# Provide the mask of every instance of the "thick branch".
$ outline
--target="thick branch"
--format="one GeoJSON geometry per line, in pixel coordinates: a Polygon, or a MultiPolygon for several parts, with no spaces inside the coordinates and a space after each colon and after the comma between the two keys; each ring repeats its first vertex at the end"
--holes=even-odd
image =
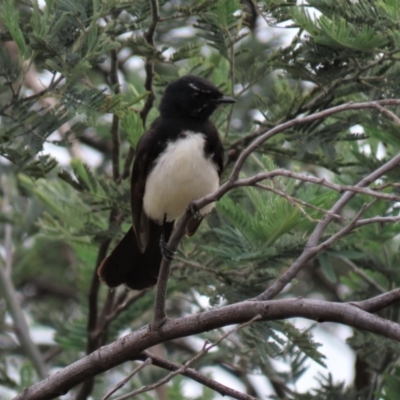
{"type": "Polygon", "coordinates": [[[85,380],[129,360],[138,359],[143,351],[156,344],[181,337],[188,336],[234,324],[246,322],[259,315],[263,321],[276,320],[297,317],[303,317],[320,322],[325,321],[337,322],[359,329],[379,334],[385,337],[400,341],[400,324],[379,317],[366,312],[362,308],[368,308],[379,309],[400,299],[400,290],[390,292],[390,298],[380,296],[372,300],[369,305],[363,302],[357,303],[338,303],[300,298],[269,301],[248,301],[235,304],[194,315],[172,320],[167,320],[159,330],[151,330],[146,326],[120,339],[109,345],[103,347],[51,376],[45,380],[25,389],[20,395],[16,396],[14,400],[52,399],[65,393],[73,387],[85,380]]]}
{"type": "Polygon", "coordinates": [[[374,313],[393,304],[400,302],[400,289],[396,289],[372,298],[354,303],[356,305],[362,309],[371,313],[374,313]]]}

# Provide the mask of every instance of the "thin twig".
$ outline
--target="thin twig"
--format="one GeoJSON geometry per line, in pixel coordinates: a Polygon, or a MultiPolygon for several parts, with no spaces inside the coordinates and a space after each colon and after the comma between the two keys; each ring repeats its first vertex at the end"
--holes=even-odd
{"type": "Polygon", "coordinates": [[[116,301],[113,308],[108,310],[109,314],[105,313],[103,318],[101,318],[96,331],[92,333],[92,338],[95,339],[100,337],[107,330],[109,326],[121,313],[129,308],[133,304],[147,293],[148,289],[146,289],[131,295],[129,298],[122,302],[116,301]]]}
{"type": "Polygon", "coordinates": [[[400,221],[400,216],[394,216],[388,217],[376,216],[370,218],[359,220],[356,225],[356,227],[359,227],[375,223],[396,223],[400,221]]]}
{"type": "MultiPolygon", "coordinates": [[[[367,275],[365,271],[357,266],[357,265],[350,260],[345,257],[340,256],[336,256],[334,257],[340,260],[344,263],[351,268],[351,270],[372,286],[376,288],[380,293],[384,293],[387,291],[377,282],[371,277],[367,275]]],[[[359,221],[355,224],[357,225],[359,221]]]]}
{"type": "Polygon", "coordinates": [[[151,358],[147,358],[143,363],[133,370],[131,374],[130,374],[120,382],[104,396],[102,400],[106,400],[110,398],[112,394],[113,394],[122,387],[135,375],[142,369],[146,367],[148,365],[152,364],[152,360],[151,358]]]}
{"type": "MultiPolygon", "coordinates": [[[[4,244],[5,256],[5,273],[9,276],[11,276],[12,265],[13,261],[12,235],[12,224],[6,223],[4,228],[5,232],[4,244]]],[[[1,180],[2,187],[3,191],[3,197],[1,207],[3,214],[6,215],[9,211],[9,186],[7,181],[7,177],[4,175],[1,180]]]]}
{"type": "MultiPolygon", "coordinates": [[[[112,163],[113,177],[114,181],[118,183],[120,180],[119,162],[120,160],[120,147],[119,124],[119,117],[114,112],[112,119],[111,129],[112,145],[112,163]]],[[[118,54],[117,50],[111,50],[111,65],[109,77],[112,86],[115,94],[118,95],[120,92],[120,88],[118,76],[118,54]]]]}
{"type": "MultiPolygon", "coordinates": [[[[154,70],[154,64],[151,58],[147,57],[145,63],[146,80],[145,81],[145,89],[150,92],[146,99],[145,103],[140,113],[141,119],[145,128],[147,117],[149,112],[153,106],[155,98],[153,83],[155,73],[154,70]]],[[[144,34],[144,38],[148,44],[156,49],[154,40],[154,36],[158,22],[160,20],[158,0],[150,0],[151,7],[152,19],[150,24],[147,30],[144,34]]]]}
{"type": "Polygon", "coordinates": [[[348,191],[363,194],[377,198],[393,201],[400,201],[400,196],[392,194],[376,191],[375,188],[362,187],[347,185],[341,185],[330,182],[323,178],[319,178],[304,174],[295,173],[285,169],[278,169],[272,171],[262,172],[247,178],[238,179],[233,185],[235,187],[250,186],[267,179],[272,179],[277,176],[281,176],[295,179],[304,182],[308,182],[329,188],[339,193],[342,193],[348,191]]]}
{"type": "MultiPolygon", "coordinates": [[[[376,198],[368,205],[363,206],[350,223],[341,229],[322,243],[318,244],[319,240],[327,226],[333,219],[330,215],[326,214],[323,218],[317,225],[306,244],[302,253],[280,278],[276,281],[266,290],[255,298],[253,300],[267,300],[272,298],[282,291],[285,286],[292,280],[303,267],[308,262],[321,252],[348,233],[357,227],[357,223],[363,214],[370,206],[376,202],[376,198]]],[[[331,209],[331,212],[336,213],[340,211],[355,194],[347,192],[341,197],[331,209]]],[[[365,177],[362,183],[364,180],[369,181],[365,177]]]]}
{"type": "Polygon", "coordinates": [[[301,206],[309,207],[324,214],[328,214],[332,215],[335,219],[339,220],[343,220],[344,218],[343,216],[335,214],[331,214],[329,211],[322,208],[309,203],[292,196],[282,190],[283,191],[276,190],[268,186],[256,182],[255,186],[264,190],[269,191],[282,197],[286,199],[297,208],[298,208],[300,212],[304,215],[312,222],[317,222],[320,220],[316,220],[309,216],[308,214],[301,206]]]}
{"type": "Polygon", "coordinates": [[[222,341],[233,333],[251,324],[255,321],[261,319],[261,315],[257,315],[249,321],[238,326],[229,331],[223,335],[214,343],[210,344],[206,341],[203,346],[202,350],[189,360],[182,366],[178,369],[172,372],[162,379],[161,379],[153,384],[144,386],[136,390],[118,398],[115,400],[124,400],[132,398],[138,394],[152,390],[170,381],[174,377],[179,374],[183,374],[193,362],[197,360],[205,354],[215,347],[222,341]]]}
{"type": "Polygon", "coordinates": [[[392,119],[400,126],[400,118],[395,114],[393,112],[382,106],[381,107],[378,103],[377,108],[377,109],[387,116],[392,119]]]}
{"type": "Polygon", "coordinates": [[[42,90],[30,96],[25,97],[21,99],[14,99],[8,103],[3,106],[0,110],[0,115],[4,115],[3,114],[6,110],[14,105],[17,100],[21,105],[21,103],[26,102],[37,99],[43,96],[56,87],[63,79],[64,81],[64,76],[60,75],[58,78],[51,82],[49,86],[42,90]]]}
{"type": "MultiPolygon", "coordinates": [[[[192,368],[187,368],[186,371],[182,372],[181,375],[188,377],[201,384],[210,388],[223,396],[228,396],[234,399],[241,400],[256,400],[254,397],[244,393],[239,392],[232,388],[224,385],[198,372],[192,368]]],[[[171,371],[176,371],[182,367],[182,365],[177,364],[165,359],[158,357],[147,351],[143,351],[143,358],[151,358],[153,365],[171,371]]]]}
{"type": "Polygon", "coordinates": [[[47,369],[44,363],[41,355],[37,347],[32,340],[29,332],[29,328],[22,310],[17,298],[17,294],[11,278],[6,272],[5,268],[0,262],[0,290],[5,300],[15,326],[15,332],[18,338],[20,344],[29,359],[32,363],[38,375],[41,379],[45,379],[48,373],[47,369]]]}

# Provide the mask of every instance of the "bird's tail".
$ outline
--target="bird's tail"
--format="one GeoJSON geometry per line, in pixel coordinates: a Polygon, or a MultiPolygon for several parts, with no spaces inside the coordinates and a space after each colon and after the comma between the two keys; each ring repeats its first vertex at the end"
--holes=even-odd
{"type": "Polygon", "coordinates": [[[160,246],[160,239],[163,232],[166,240],[168,240],[172,230],[172,226],[163,227],[150,220],[150,224],[149,241],[145,251],[141,253],[137,244],[135,233],[131,227],[123,238],[117,245],[108,257],[103,260],[98,270],[98,275],[101,281],[105,283],[110,287],[115,287],[125,283],[130,289],[139,290],[154,286],[157,282],[162,256],[160,246]]]}

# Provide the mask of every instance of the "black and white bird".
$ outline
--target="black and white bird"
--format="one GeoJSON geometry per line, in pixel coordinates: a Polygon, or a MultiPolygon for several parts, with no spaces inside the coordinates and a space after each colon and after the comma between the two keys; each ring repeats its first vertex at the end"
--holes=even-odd
{"type": "MultiPolygon", "coordinates": [[[[223,166],[223,146],[217,130],[209,118],[219,105],[225,103],[235,103],[235,99],[223,95],[220,90],[207,80],[196,76],[188,75],[175,80],[167,86],[159,107],[160,115],[141,138],[137,146],[131,179],[131,203],[133,226],[100,266],[98,272],[101,281],[112,287],[124,284],[133,289],[139,290],[156,285],[163,252],[163,243],[168,241],[174,225],[174,221],[182,216],[192,201],[213,192],[218,188],[223,166]]],[[[201,218],[212,210],[214,204],[209,204],[200,210],[200,216],[193,216],[186,231],[189,236],[193,235],[201,222],[201,218]]]]}

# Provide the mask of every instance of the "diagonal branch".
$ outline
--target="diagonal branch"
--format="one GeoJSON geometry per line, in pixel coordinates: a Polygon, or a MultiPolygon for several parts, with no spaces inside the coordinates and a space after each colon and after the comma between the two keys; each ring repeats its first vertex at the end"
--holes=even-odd
{"type": "Polygon", "coordinates": [[[44,363],[41,355],[37,347],[31,339],[28,326],[25,317],[17,300],[17,295],[12,281],[6,271],[3,265],[0,265],[0,287],[2,295],[6,301],[7,306],[13,320],[16,330],[16,334],[21,346],[32,363],[39,377],[43,380],[48,374],[47,369],[44,363]]]}
{"type": "MultiPolygon", "coordinates": [[[[229,396],[232,398],[239,400],[255,400],[255,398],[244,393],[239,392],[208,377],[198,372],[192,368],[187,368],[186,370],[181,372],[180,374],[187,377],[192,379],[197,382],[212,389],[217,392],[223,396],[229,396]]],[[[171,371],[175,371],[179,370],[182,366],[165,359],[158,357],[147,351],[144,351],[140,359],[144,359],[149,358],[152,360],[152,364],[161,368],[171,371]]]]}
{"type": "Polygon", "coordinates": [[[110,398],[112,394],[113,394],[122,387],[135,375],[142,369],[146,367],[147,365],[152,364],[152,360],[149,356],[143,363],[136,368],[125,378],[120,382],[111,390],[104,396],[102,400],[106,400],[110,398]]]}
{"type": "MultiPolygon", "coordinates": [[[[112,119],[111,129],[112,147],[112,165],[113,177],[114,181],[118,183],[120,180],[120,170],[119,166],[120,158],[120,146],[119,123],[119,119],[118,115],[114,112],[112,119]]],[[[118,54],[117,50],[111,50],[111,65],[109,77],[110,82],[115,94],[118,95],[120,92],[120,88],[118,76],[118,54]]]]}
{"type": "MultiPolygon", "coordinates": [[[[350,230],[355,228],[357,221],[353,220],[354,224],[350,224],[334,235],[322,244],[318,246],[318,242],[326,228],[333,219],[332,214],[338,214],[345,206],[357,193],[347,191],[341,197],[317,225],[308,240],[302,253],[283,275],[270,287],[256,298],[260,300],[266,300],[274,297],[283,290],[284,287],[293,279],[306,263],[312,259],[316,254],[341,237],[350,230]]],[[[400,155],[398,155],[361,180],[355,187],[364,187],[369,185],[376,180],[399,165],[400,161],[400,155]]]]}

